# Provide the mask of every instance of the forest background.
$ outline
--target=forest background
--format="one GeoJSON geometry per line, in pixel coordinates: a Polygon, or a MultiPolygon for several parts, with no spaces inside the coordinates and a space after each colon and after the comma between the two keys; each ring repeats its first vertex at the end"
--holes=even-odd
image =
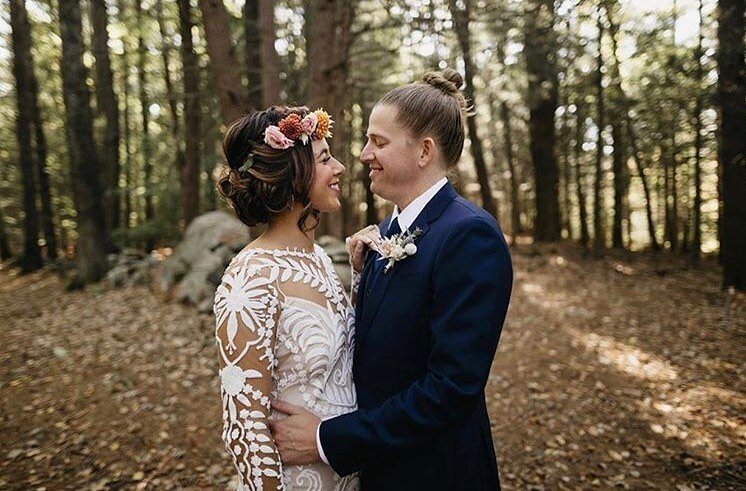
{"type": "MultiPolygon", "coordinates": [[[[12,470],[1,484],[44,482],[28,471],[37,457],[74,482],[153,482],[162,478],[184,486],[197,478],[187,470],[163,469],[111,456],[94,466],[76,461],[69,442],[48,437],[48,448],[72,453],[59,463],[28,425],[46,429],[44,398],[38,400],[26,391],[34,378],[34,333],[41,329],[54,362],[66,366],[83,412],[88,377],[102,368],[101,351],[91,359],[90,342],[116,359],[125,340],[139,346],[141,333],[164,316],[197,325],[177,349],[182,358],[205,344],[204,360],[212,360],[208,318],[153,298],[147,315],[135,306],[146,289],[109,290],[104,278],[115,255],[132,250],[161,260],[170,256],[196,217],[227,208],[214,189],[224,163],[220,147],[225,126],[251,109],[284,102],[325,108],[336,119],[331,150],[346,166],[340,213],[325,217],[317,233],[339,239],[383,218],[392,206],[370,193],[367,169],[359,160],[370,110],[381,95],[397,85],[419,80],[426,71],[453,67],[465,75],[464,92],[476,110],[468,120],[465,154],[449,178],[461,193],[496,217],[510,241],[517,272],[514,299],[491,381],[499,405],[522,407],[538,427],[529,438],[504,421],[494,431],[501,462],[508,459],[507,485],[578,486],[647,480],[657,486],[673,475],[681,486],[730,486],[744,483],[743,292],[746,287],[746,82],[743,0],[286,0],[2,0],[0,15],[0,246],[5,353],[2,389],[19,397],[3,416],[4,428],[11,436],[1,468],[12,470]],[[635,441],[653,438],[636,463],[619,439],[592,443],[592,459],[559,429],[569,423],[542,424],[567,397],[594,401],[578,407],[578,418],[604,413],[610,399],[597,399],[599,390],[614,399],[624,418],[607,415],[577,437],[583,442],[609,434],[611,422],[633,417],[635,441]],[[636,380],[626,385],[582,376],[611,368],[636,380]],[[118,303],[132,301],[116,318],[100,302],[118,303]],[[545,344],[552,333],[561,334],[563,342],[545,344]],[[568,464],[575,456],[592,470],[568,464]],[[578,350],[591,354],[575,360],[578,350]]],[[[217,441],[208,439],[195,465],[222,464],[217,441]]],[[[138,378],[135,366],[123,388],[112,381],[110,405],[138,378]]],[[[139,382],[163,390],[170,383],[151,374],[139,382]]],[[[210,388],[212,365],[205,361],[200,383],[210,388]]],[[[102,425],[90,439],[109,447],[102,425]]],[[[119,365],[105,368],[117,379],[129,370],[119,365]]],[[[225,474],[217,469],[205,483],[225,482],[225,474]]],[[[61,421],[80,430],[71,412],[61,421]]],[[[51,378],[44,386],[54,395],[51,378]]]]}

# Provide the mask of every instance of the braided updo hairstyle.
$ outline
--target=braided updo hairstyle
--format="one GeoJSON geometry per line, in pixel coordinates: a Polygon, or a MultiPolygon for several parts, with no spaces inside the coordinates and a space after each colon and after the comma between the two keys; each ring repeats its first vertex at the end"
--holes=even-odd
{"type": "Polygon", "coordinates": [[[439,146],[449,167],[455,166],[459,159],[463,150],[465,136],[464,131],[464,122],[471,110],[461,90],[464,82],[460,73],[455,70],[447,68],[442,72],[428,72],[423,76],[422,81],[397,87],[383,96],[377,103],[391,105],[397,108],[397,122],[407,129],[415,136],[431,135],[439,146]]]}
{"type": "Polygon", "coordinates": [[[273,106],[265,110],[250,113],[233,122],[227,130],[223,142],[223,150],[228,166],[216,183],[218,191],[229,203],[239,219],[248,226],[269,223],[272,217],[292,208],[296,202],[305,206],[297,225],[301,231],[306,232],[318,225],[318,211],[311,207],[310,192],[314,179],[314,156],[311,144],[296,144],[288,149],[275,149],[264,142],[264,132],[268,126],[278,124],[281,119],[294,112],[302,118],[310,113],[306,107],[273,106]],[[254,160],[250,167],[240,171],[248,159],[254,160]]]}

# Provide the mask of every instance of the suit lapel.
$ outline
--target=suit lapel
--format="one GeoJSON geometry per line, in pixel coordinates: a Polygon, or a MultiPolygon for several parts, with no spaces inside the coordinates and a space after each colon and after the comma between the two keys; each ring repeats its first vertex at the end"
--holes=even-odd
{"type": "MultiPolygon", "coordinates": [[[[365,291],[364,304],[355,318],[361,320],[356,323],[356,348],[360,349],[365,338],[372,325],[391,282],[394,278],[399,269],[399,262],[395,262],[388,272],[384,273],[382,267],[378,272],[372,264],[366,265],[367,273],[366,284],[371,284],[372,288],[369,294],[365,291]],[[378,274],[377,279],[370,276],[378,274]]],[[[409,228],[412,231],[418,228],[422,231],[414,243],[420,242],[429,231],[430,223],[439,217],[445,208],[457,195],[451,184],[447,183],[438,192],[425,207],[409,228]]],[[[381,224],[381,230],[387,230],[390,218],[381,224]]],[[[370,264],[379,261],[379,256],[374,253],[374,257],[370,264]]]]}
{"type": "MultiPolygon", "coordinates": [[[[357,296],[355,308],[355,319],[362,319],[363,308],[366,298],[366,291],[371,278],[371,275],[374,270],[375,260],[377,255],[374,251],[369,249],[366,254],[364,264],[364,268],[361,274],[360,283],[357,296]]],[[[356,335],[358,335],[360,331],[359,326],[356,329],[356,335]]]]}
{"type": "MultiPolygon", "coordinates": [[[[360,319],[355,324],[355,347],[358,348],[362,338],[363,330],[364,307],[369,301],[367,292],[369,285],[373,279],[372,277],[375,273],[375,265],[378,255],[375,251],[369,249],[366,254],[365,263],[361,278],[361,283],[358,292],[355,311],[355,319],[360,319]]],[[[392,218],[389,216],[378,225],[380,234],[383,236],[392,218]]]]}

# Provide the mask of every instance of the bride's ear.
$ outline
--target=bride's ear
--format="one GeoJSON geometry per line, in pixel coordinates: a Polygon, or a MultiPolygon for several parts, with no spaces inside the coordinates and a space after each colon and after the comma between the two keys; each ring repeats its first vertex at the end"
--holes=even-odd
{"type": "Polygon", "coordinates": [[[436,147],[433,137],[426,137],[421,140],[420,149],[420,153],[418,161],[418,167],[422,168],[426,167],[431,164],[434,159],[436,147]]]}

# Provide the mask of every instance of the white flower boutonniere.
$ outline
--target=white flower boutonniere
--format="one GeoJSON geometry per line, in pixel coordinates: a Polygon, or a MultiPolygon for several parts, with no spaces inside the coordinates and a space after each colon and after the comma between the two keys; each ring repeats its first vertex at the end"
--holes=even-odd
{"type": "Polygon", "coordinates": [[[388,261],[384,268],[383,272],[385,273],[398,261],[413,255],[417,253],[417,247],[415,243],[416,238],[422,233],[421,229],[417,228],[413,231],[405,231],[399,234],[392,235],[391,237],[383,239],[379,245],[379,252],[382,256],[377,260],[386,260],[388,261]]]}

